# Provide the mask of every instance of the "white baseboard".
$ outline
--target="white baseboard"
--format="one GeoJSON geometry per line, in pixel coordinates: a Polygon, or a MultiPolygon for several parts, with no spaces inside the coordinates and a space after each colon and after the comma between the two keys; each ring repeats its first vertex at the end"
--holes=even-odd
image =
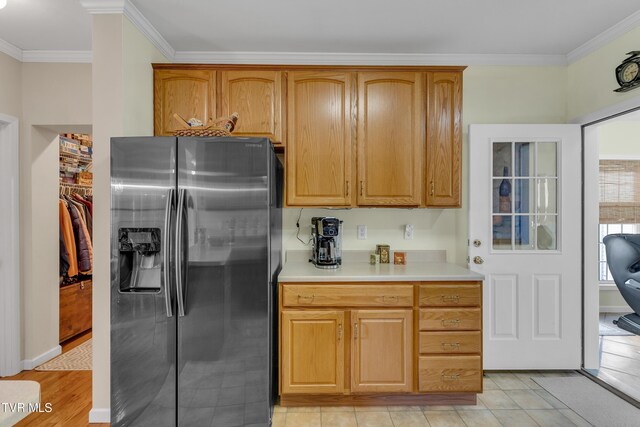
{"type": "Polygon", "coordinates": [[[36,367],[48,361],[61,354],[62,350],[59,345],[47,351],[33,359],[26,359],[22,361],[22,370],[32,370],[36,367]]]}
{"type": "Polygon", "coordinates": [[[100,408],[91,408],[89,415],[89,423],[110,423],[110,409],[100,408]]]}
{"type": "Polygon", "coordinates": [[[600,313],[628,313],[633,312],[633,311],[630,306],[626,305],[628,306],[622,305],[624,306],[600,306],[600,313]]]}

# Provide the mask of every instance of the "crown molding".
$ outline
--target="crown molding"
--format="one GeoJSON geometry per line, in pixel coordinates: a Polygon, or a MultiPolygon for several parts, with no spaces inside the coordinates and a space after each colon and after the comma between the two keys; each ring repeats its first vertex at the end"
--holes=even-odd
{"type": "Polygon", "coordinates": [[[630,31],[636,28],[640,27],[640,11],[637,11],[621,21],[609,28],[567,54],[567,61],[569,65],[581,59],[630,31]]]}
{"type": "Polygon", "coordinates": [[[23,61],[23,52],[21,49],[14,45],[1,39],[0,40],[0,51],[10,56],[19,61],[23,61]]]}
{"type": "Polygon", "coordinates": [[[138,9],[128,0],[80,0],[80,4],[91,14],[122,14],[127,17],[134,26],[157,48],[168,60],[173,61],[176,52],[173,48],[138,9]]]}
{"type": "Polygon", "coordinates": [[[65,63],[92,63],[92,51],[60,51],[38,50],[28,50],[22,52],[22,62],[34,62],[65,63]]]}
{"type": "Polygon", "coordinates": [[[481,54],[420,54],[366,53],[327,53],[305,52],[215,52],[193,51],[176,51],[173,62],[182,63],[251,64],[280,64],[303,65],[462,65],[497,65],[520,66],[557,66],[566,65],[566,57],[562,55],[481,54]]]}

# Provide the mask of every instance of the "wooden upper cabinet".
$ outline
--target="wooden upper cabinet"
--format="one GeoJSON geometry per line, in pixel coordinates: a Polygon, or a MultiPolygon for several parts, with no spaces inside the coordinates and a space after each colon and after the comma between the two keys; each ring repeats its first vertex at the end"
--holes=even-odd
{"type": "Polygon", "coordinates": [[[154,71],[154,135],[171,135],[174,130],[180,127],[179,123],[174,119],[173,114],[176,113],[186,120],[193,117],[205,122],[212,118],[216,118],[215,103],[216,81],[216,70],[176,70],[160,69],[154,71]]]}
{"type": "Polygon", "coordinates": [[[229,116],[236,111],[239,117],[233,136],[261,137],[267,137],[276,145],[284,145],[284,136],[282,118],[282,71],[232,70],[232,71],[221,71],[220,116],[229,116]]]}
{"type": "Polygon", "coordinates": [[[281,340],[281,392],[285,394],[306,393],[341,393],[344,389],[344,311],[319,310],[317,311],[282,311],[281,340]]]}
{"type": "Polygon", "coordinates": [[[297,71],[289,73],[288,80],[287,106],[288,118],[288,135],[286,158],[287,206],[352,206],[353,189],[352,147],[351,74],[340,72],[317,72],[297,71]]]}
{"type": "Polygon", "coordinates": [[[427,77],[428,116],[426,159],[427,159],[426,198],[425,204],[429,207],[461,207],[461,162],[462,124],[461,120],[462,100],[462,72],[428,72],[427,77]]]}
{"type": "Polygon", "coordinates": [[[358,133],[357,137],[358,163],[358,206],[416,206],[421,205],[423,172],[422,166],[424,131],[424,117],[423,74],[410,72],[369,72],[358,74],[358,133]]]}
{"type": "Polygon", "coordinates": [[[413,354],[412,346],[413,338],[412,328],[413,318],[411,309],[403,310],[355,310],[351,312],[352,326],[352,392],[411,392],[413,387],[413,370],[412,366],[413,354]]]}

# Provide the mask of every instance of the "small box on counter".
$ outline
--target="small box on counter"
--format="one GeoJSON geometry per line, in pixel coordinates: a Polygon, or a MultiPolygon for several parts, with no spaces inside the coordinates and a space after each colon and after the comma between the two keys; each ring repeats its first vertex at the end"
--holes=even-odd
{"type": "Polygon", "coordinates": [[[406,265],[406,253],[402,251],[394,251],[393,256],[394,260],[394,264],[399,265],[406,265]]]}
{"type": "Polygon", "coordinates": [[[376,245],[376,253],[379,254],[380,258],[379,262],[382,264],[386,264],[390,263],[390,247],[389,245],[379,244],[380,245],[376,245]]]}

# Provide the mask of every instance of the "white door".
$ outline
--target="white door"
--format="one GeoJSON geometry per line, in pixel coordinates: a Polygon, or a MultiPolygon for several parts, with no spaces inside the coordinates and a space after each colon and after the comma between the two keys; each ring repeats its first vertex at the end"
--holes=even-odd
{"type": "Polygon", "coordinates": [[[484,369],[579,369],[581,364],[581,136],[579,125],[470,125],[470,139],[469,268],[485,275],[483,299],[484,303],[484,369]]]}

